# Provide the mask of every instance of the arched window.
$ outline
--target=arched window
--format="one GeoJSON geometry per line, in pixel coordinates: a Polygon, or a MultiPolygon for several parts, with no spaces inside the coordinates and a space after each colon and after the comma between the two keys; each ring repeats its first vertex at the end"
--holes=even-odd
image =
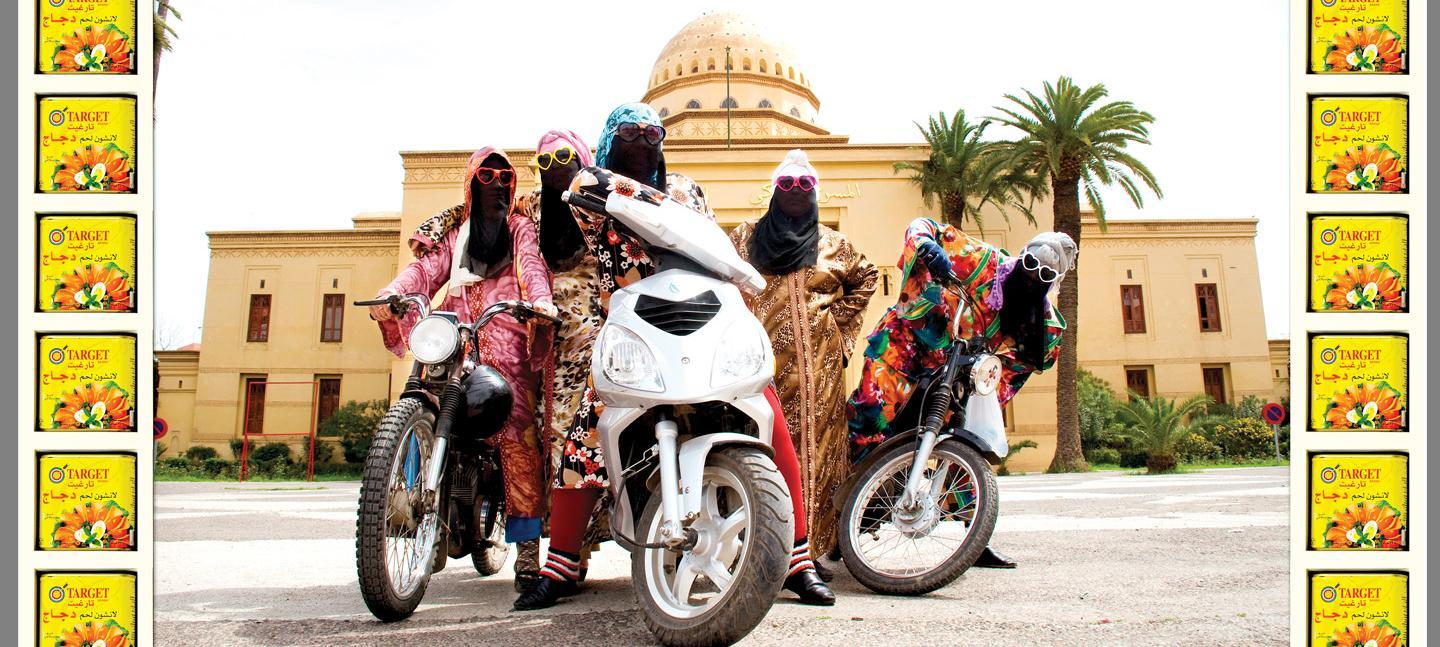
{"type": "Polygon", "coordinates": [[[691,73],[694,74],[699,72],[699,65],[698,60],[691,60],[691,73]]]}
{"type": "Polygon", "coordinates": [[[801,118],[801,114],[798,107],[792,107],[789,112],[789,114],[797,118],[801,118]]]}
{"type": "Polygon", "coordinates": [[[783,65],[778,61],[775,66],[775,72],[777,76],[783,76],[783,65]]]}
{"type": "Polygon", "coordinates": [[[721,106],[722,109],[727,108],[733,109],[739,107],[737,101],[732,97],[726,97],[722,103],[721,106]]]}
{"type": "Polygon", "coordinates": [[[789,68],[788,69],[788,78],[792,80],[796,79],[795,78],[795,72],[793,66],[789,68]]]}
{"type": "Polygon", "coordinates": [[[747,57],[742,60],[742,71],[750,71],[752,68],[751,60],[747,57]]]}
{"type": "Polygon", "coordinates": [[[767,67],[767,63],[765,59],[761,58],[759,61],[758,71],[762,73],[767,73],[768,71],[767,67]]]}
{"type": "Polygon", "coordinates": [[[669,112],[668,108],[662,107],[658,112],[658,116],[663,119],[669,116],[669,112]]]}
{"type": "Polygon", "coordinates": [[[707,71],[712,71],[716,70],[716,62],[714,57],[707,59],[707,71]]]}
{"type": "Polygon", "coordinates": [[[686,109],[701,109],[701,104],[698,99],[690,99],[686,105],[686,109]]]}
{"type": "Polygon", "coordinates": [[[677,63],[675,67],[675,75],[678,79],[678,77],[682,76],[683,72],[682,66],[677,63]]]}
{"type": "Polygon", "coordinates": [[[663,74],[663,78],[666,82],[670,79],[670,70],[666,69],[663,74]]]}
{"type": "Polygon", "coordinates": [[[759,102],[757,107],[762,109],[767,108],[771,108],[773,107],[770,101],[766,98],[762,98],[759,102]]]}
{"type": "Polygon", "coordinates": [[[805,76],[802,71],[800,75],[800,82],[803,86],[807,84],[805,77],[805,76]]]}

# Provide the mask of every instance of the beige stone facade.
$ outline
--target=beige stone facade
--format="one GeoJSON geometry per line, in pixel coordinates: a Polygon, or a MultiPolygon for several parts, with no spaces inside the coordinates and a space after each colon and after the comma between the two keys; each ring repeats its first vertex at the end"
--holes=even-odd
{"type": "MultiPolygon", "coordinates": [[[[359,217],[353,230],[296,232],[212,232],[212,256],[207,294],[203,346],[197,356],[162,352],[161,414],[180,432],[174,442],[224,445],[243,429],[243,377],[263,374],[272,380],[311,381],[320,376],[342,376],[342,400],[385,398],[402,382],[409,363],[395,360],[381,348],[378,332],[361,309],[347,309],[343,343],[319,342],[321,297],[338,290],[349,299],[371,296],[411,257],[401,238],[423,219],[461,201],[461,176],[469,151],[400,152],[404,175],[399,218],[359,217]],[[266,344],[245,342],[246,307],[257,290],[273,291],[276,326],[266,344]]],[[[674,38],[658,58],[644,99],[666,113],[665,159],[670,170],[691,176],[702,186],[720,222],[727,227],[760,216],[768,202],[771,171],[789,148],[804,147],[821,177],[821,221],[845,234],[882,269],[881,282],[867,314],[867,329],[895,299],[900,279],[896,263],[908,221],[929,214],[916,187],[892,169],[895,161],[923,161],[929,152],[922,144],[855,144],[816,125],[819,103],[793,53],[761,37],[750,21],[724,14],[699,18],[674,38]],[[730,111],[727,147],[724,45],[731,45],[730,96],[738,107],[730,111]]],[[[1278,392],[1272,348],[1265,338],[1253,219],[1175,219],[1113,220],[1105,231],[1088,219],[1081,240],[1080,363],[1121,391],[1142,374],[1152,392],[1175,397],[1209,390],[1228,400],[1278,392]],[[1122,286],[1141,296],[1129,327],[1122,319],[1122,286]],[[1136,311],[1144,312],[1144,330],[1135,330],[1136,311]]],[[[1011,468],[1034,471],[1046,467],[1054,451],[1056,385],[1053,372],[1032,378],[1007,411],[1012,443],[1031,438],[1040,446],[1017,454],[1011,468]]],[[[1050,228],[1050,204],[1038,204],[1036,225],[990,212],[980,237],[1003,248],[1018,249],[1037,231],[1050,228]]],[[[265,429],[307,430],[310,398],[299,386],[268,394],[265,429]]],[[[509,149],[522,191],[534,187],[533,150],[509,149]]],[[[859,365],[858,354],[849,368],[852,384],[859,365]]],[[[510,134],[507,139],[529,139],[532,135],[510,134]]]]}

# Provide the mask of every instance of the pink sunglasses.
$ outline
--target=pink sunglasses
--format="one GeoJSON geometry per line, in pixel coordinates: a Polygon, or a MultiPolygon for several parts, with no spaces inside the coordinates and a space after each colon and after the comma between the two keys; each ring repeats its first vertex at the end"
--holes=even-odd
{"type": "Polygon", "coordinates": [[[775,179],[774,185],[782,191],[788,192],[796,189],[807,192],[813,190],[817,183],[816,177],[806,175],[804,176],[780,176],[775,179]]]}

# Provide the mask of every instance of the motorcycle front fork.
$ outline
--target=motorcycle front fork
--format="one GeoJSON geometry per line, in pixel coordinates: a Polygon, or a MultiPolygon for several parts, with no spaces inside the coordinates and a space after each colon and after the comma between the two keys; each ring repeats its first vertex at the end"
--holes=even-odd
{"type": "MultiPolygon", "coordinates": [[[[938,437],[938,431],[931,427],[921,433],[918,447],[915,452],[902,495],[896,504],[899,509],[911,509],[918,503],[918,497],[926,469],[938,437]]],[[[930,483],[931,489],[934,489],[935,483],[930,483]]]]}
{"type": "Polygon", "coordinates": [[[672,549],[688,542],[688,537],[684,530],[680,513],[680,500],[677,445],[678,427],[674,420],[663,418],[655,424],[655,433],[660,473],[659,487],[661,498],[661,525],[659,531],[661,542],[672,549]]]}

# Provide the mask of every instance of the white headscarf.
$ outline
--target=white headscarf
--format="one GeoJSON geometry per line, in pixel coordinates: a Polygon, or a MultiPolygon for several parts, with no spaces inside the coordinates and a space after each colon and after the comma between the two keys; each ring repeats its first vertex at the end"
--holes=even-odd
{"type": "Polygon", "coordinates": [[[772,174],[772,182],[782,176],[803,176],[808,175],[819,180],[819,175],[815,168],[810,164],[807,154],[802,149],[794,149],[789,151],[784,159],[775,169],[772,174]]]}
{"type": "Polygon", "coordinates": [[[1036,258],[1042,266],[1048,267],[1060,275],[1065,275],[1073,269],[1077,260],[1078,250],[1077,246],[1073,239],[1066,234],[1052,231],[1039,233],[1026,244],[1021,254],[1028,252],[1036,258]]]}

